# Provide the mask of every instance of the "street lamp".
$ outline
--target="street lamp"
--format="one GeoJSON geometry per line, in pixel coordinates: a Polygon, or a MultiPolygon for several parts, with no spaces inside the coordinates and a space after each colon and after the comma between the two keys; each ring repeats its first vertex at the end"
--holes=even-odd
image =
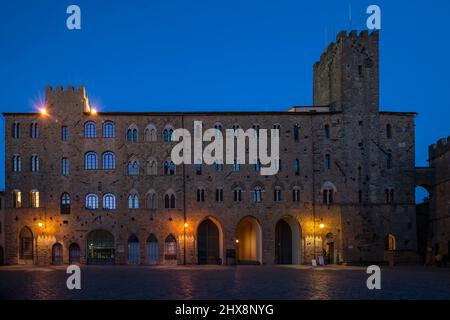
{"type": "Polygon", "coordinates": [[[188,226],[188,224],[186,221],[184,224],[184,228],[183,233],[184,231],[183,238],[184,242],[183,251],[183,265],[186,265],[186,230],[188,226]]]}

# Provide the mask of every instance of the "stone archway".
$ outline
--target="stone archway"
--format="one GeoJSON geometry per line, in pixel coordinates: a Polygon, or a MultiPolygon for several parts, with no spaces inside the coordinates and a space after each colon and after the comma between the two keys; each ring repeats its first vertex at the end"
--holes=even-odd
{"type": "Polygon", "coordinates": [[[284,216],[276,222],[275,231],[275,263],[280,264],[301,264],[301,231],[300,226],[296,219],[290,216],[284,216]]]}
{"type": "Polygon", "coordinates": [[[248,216],[241,220],[238,224],[236,234],[236,240],[237,262],[240,264],[262,264],[262,232],[260,224],[254,217],[248,216]]]}
{"type": "Polygon", "coordinates": [[[31,263],[33,262],[34,254],[34,237],[32,232],[30,228],[28,227],[23,227],[20,232],[19,235],[19,259],[25,262],[26,263],[31,263]]]}
{"type": "Polygon", "coordinates": [[[88,234],[87,241],[87,264],[114,264],[115,260],[115,253],[114,236],[109,232],[105,230],[94,230],[88,234]]]}
{"type": "Polygon", "coordinates": [[[197,238],[198,264],[221,264],[223,260],[222,254],[223,248],[222,237],[223,235],[221,227],[218,221],[212,217],[208,217],[200,223],[197,229],[197,238]]]}

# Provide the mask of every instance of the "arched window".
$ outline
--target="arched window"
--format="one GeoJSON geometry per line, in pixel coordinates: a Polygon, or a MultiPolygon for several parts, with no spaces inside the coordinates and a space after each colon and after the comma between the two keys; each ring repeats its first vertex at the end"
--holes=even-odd
{"type": "Polygon", "coordinates": [[[60,213],[63,214],[70,214],[71,204],[70,195],[66,192],[64,192],[61,196],[60,209],[60,213]]]}
{"type": "Polygon", "coordinates": [[[329,205],[333,203],[334,199],[334,195],[337,191],[336,187],[330,182],[328,181],[324,183],[321,190],[323,197],[323,203],[327,205],[329,205]]]}
{"type": "Polygon", "coordinates": [[[96,138],[96,125],[93,121],[89,121],[84,124],[84,137],[87,138],[96,138]]]}
{"type": "Polygon", "coordinates": [[[139,207],[139,201],[138,194],[134,192],[132,192],[129,194],[128,201],[128,208],[131,209],[138,209],[139,207]]]}
{"type": "Polygon", "coordinates": [[[76,243],[72,243],[69,247],[69,264],[80,263],[80,248],[78,244],[76,243]]]}
{"type": "Polygon", "coordinates": [[[237,124],[233,124],[232,127],[233,131],[238,131],[236,130],[240,129],[240,125],[236,123],[237,124]]]}
{"type": "Polygon", "coordinates": [[[176,206],[176,198],[174,193],[172,192],[167,192],[165,195],[164,200],[165,204],[165,208],[175,208],[176,206]]]}
{"type": "Polygon", "coordinates": [[[59,243],[55,243],[52,247],[52,264],[57,265],[62,264],[63,262],[63,248],[61,244],[59,243]]]}
{"type": "Polygon", "coordinates": [[[16,208],[21,208],[22,206],[22,195],[20,190],[14,190],[12,194],[13,200],[13,207],[16,208]]]}
{"type": "Polygon", "coordinates": [[[282,192],[281,187],[277,186],[274,189],[274,201],[276,202],[280,202],[282,199],[282,192]]]}
{"type": "Polygon", "coordinates": [[[295,176],[299,176],[300,174],[300,163],[298,159],[295,159],[294,162],[294,174],[295,176]]]}
{"type": "Polygon", "coordinates": [[[116,208],[116,200],[115,195],[111,193],[106,193],[108,194],[103,195],[103,209],[108,210],[115,210],[116,208]]]}
{"type": "Polygon", "coordinates": [[[136,125],[133,124],[129,126],[127,130],[127,140],[128,142],[137,143],[138,141],[138,130],[136,125]]]}
{"type": "Polygon", "coordinates": [[[166,239],[165,241],[164,248],[164,256],[165,260],[176,260],[177,258],[177,243],[175,238],[173,235],[169,235],[166,239]]]}
{"type": "Polygon", "coordinates": [[[392,137],[392,128],[391,124],[387,124],[386,127],[386,137],[387,139],[391,139],[392,137]]]}
{"type": "Polygon", "coordinates": [[[16,122],[13,123],[12,132],[12,137],[15,139],[19,139],[20,137],[20,123],[16,122]]]}
{"type": "Polygon", "coordinates": [[[223,202],[223,188],[216,188],[216,202],[223,202]]]}
{"type": "Polygon", "coordinates": [[[21,157],[18,155],[14,155],[12,159],[13,161],[13,172],[21,172],[21,157]]]}
{"type": "Polygon", "coordinates": [[[144,141],[149,142],[156,142],[157,140],[157,132],[156,128],[153,124],[149,124],[146,128],[144,134],[144,141]]]}
{"type": "Polygon", "coordinates": [[[137,176],[139,173],[139,168],[138,161],[136,160],[130,160],[128,164],[128,174],[131,176],[137,176]]]}
{"type": "Polygon", "coordinates": [[[299,202],[300,200],[300,188],[296,186],[295,186],[292,191],[292,201],[295,202],[299,202]]]}
{"type": "Polygon", "coordinates": [[[242,196],[243,190],[240,188],[238,187],[233,190],[233,198],[235,202],[241,202],[242,200],[242,196]]]}
{"type": "Polygon", "coordinates": [[[136,235],[133,234],[129,237],[128,242],[128,263],[131,264],[139,264],[140,262],[140,244],[138,239],[136,235]]]}
{"type": "Polygon", "coordinates": [[[149,209],[157,209],[158,207],[157,195],[155,191],[153,190],[152,190],[148,192],[146,196],[146,208],[149,209]]]}
{"type": "Polygon", "coordinates": [[[34,155],[31,156],[31,171],[34,172],[38,172],[39,170],[39,156],[34,154],[34,155]]]}
{"type": "Polygon", "coordinates": [[[103,123],[103,137],[106,138],[115,138],[115,124],[111,121],[107,121],[103,123]]]}
{"type": "Polygon", "coordinates": [[[300,130],[299,124],[295,124],[294,127],[294,140],[297,141],[299,140],[300,130]]]}
{"type": "Polygon", "coordinates": [[[40,194],[38,190],[34,189],[30,191],[30,207],[33,208],[39,208],[40,206],[40,194]]]}
{"type": "Polygon", "coordinates": [[[147,161],[146,166],[146,175],[157,175],[157,164],[156,160],[152,159],[151,159],[147,161]]]}
{"type": "Polygon", "coordinates": [[[93,210],[98,209],[99,206],[98,201],[98,196],[95,194],[87,194],[85,200],[85,205],[86,209],[93,210]]]}
{"type": "Polygon", "coordinates": [[[98,169],[98,157],[96,152],[94,152],[90,151],[92,152],[87,152],[85,155],[85,170],[91,170],[98,169]]]}
{"type": "Polygon", "coordinates": [[[198,188],[197,191],[197,202],[204,202],[205,200],[205,190],[202,188],[198,188]]]}
{"type": "Polygon", "coordinates": [[[258,203],[262,201],[262,188],[260,186],[256,186],[253,190],[253,202],[258,203]]]}
{"type": "Polygon", "coordinates": [[[165,128],[163,132],[163,134],[164,142],[168,142],[172,141],[172,135],[174,130],[171,128],[165,128]]]}
{"type": "Polygon", "coordinates": [[[37,139],[39,136],[38,124],[35,122],[33,122],[30,126],[30,137],[33,139],[37,139]]]}
{"type": "Polygon", "coordinates": [[[175,175],[176,169],[176,165],[171,161],[165,161],[164,164],[164,174],[167,175],[175,175]]]}
{"type": "Polygon", "coordinates": [[[154,264],[158,263],[159,259],[158,248],[158,241],[155,235],[153,234],[149,234],[151,235],[147,238],[146,245],[146,262],[150,264],[154,264]]]}
{"type": "Polygon", "coordinates": [[[104,152],[102,156],[102,168],[112,170],[110,169],[115,169],[115,155],[113,152],[109,151],[105,152],[104,152]]]}

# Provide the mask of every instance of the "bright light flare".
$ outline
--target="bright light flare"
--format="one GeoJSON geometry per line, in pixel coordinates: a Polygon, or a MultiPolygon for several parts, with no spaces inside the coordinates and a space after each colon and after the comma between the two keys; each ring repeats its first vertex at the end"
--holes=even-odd
{"type": "Polygon", "coordinates": [[[321,223],[319,226],[320,229],[323,229],[325,226],[325,224],[321,223]]]}

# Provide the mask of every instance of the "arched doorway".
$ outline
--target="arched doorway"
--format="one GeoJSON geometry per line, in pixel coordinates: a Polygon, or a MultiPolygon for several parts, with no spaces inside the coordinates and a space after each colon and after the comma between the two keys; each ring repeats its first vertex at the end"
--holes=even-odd
{"type": "Polygon", "coordinates": [[[69,247],[69,264],[78,263],[80,263],[80,248],[78,244],[76,243],[72,243],[69,247]]]}
{"type": "Polygon", "coordinates": [[[291,216],[283,216],[277,223],[275,227],[275,262],[279,264],[301,264],[301,231],[300,226],[297,220],[291,216]]]}
{"type": "Polygon", "coordinates": [[[239,223],[237,228],[236,237],[236,243],[237,255],[238,263],[243,264],[262,264],[262,234],[260,225],[256,219],[252,217],[244,217],[239,223]]]}
{"type": "Polygon", "coordinates": [[[149,234],[151,235],[147,238],[146,245],[146,263],[151,264],[156,264],[159,262],[158,245],[158,241],[155,235],[153,234],[149,234]]]}
{"type": "Polygon", "coordinates": [[[387,238],[386,249],[389,251],[395,251],[396,249],[396,239],[394,235],[392,234],[388,234],[387,238]]]}
{"type": "Polygon", "coordinates": [[[19,258],[22,260],[31,261],[32,263],[33,259],[33,235],[31,229],[27,227],[23,227],[19,235],[19,258]]]}
{"type": "Polygon", "coordinates": [[[164,258],[165,260],[169,260],[176,261],[177,259],[177,242],[175,238],[171,233],[165,240],[164,247],[164,258]]]}
{"type": "Polygon", "coordinates": [[[198,252],[198,264],[221,264],[220,247],[220,234],[219,229],[215,223],[209,218],[200,223],[197,230],[198,252]]]}
{"type": "Polygon", "coordinates": [[[276,264],[292,264],[292,232],[290,227],[288,223],[283,219],[282,219],[277,222],[276,227],[275,246],[276,244],[275,250],[276,264]]]}
{"type": "Polygon", "coordinates": [[[0,246],[0,265],[4,265],[4,251],[2,246],[0,246]]]}
{"type": "Polygon", "coordinates": [[[128,263],[131,264],[139,264],[140,262],[140,246],[139,241],[136,235],[133,234],[129,237],[128,242],[128,263]]]}
{"type": "Polygon", "coordinates": [[[63,248],[61,244],[59,243],[55,243],[52,248],[52,264],[57,264],[55,265],[62,264],[63,262],[63,248]]]}
{"type": "Polygon", "coordinates": [[[89,233],[87,240],[88,251],[88,255],[87,264],[114,264],[115,258],[114,239],[113,235],[109,232],[105,230],[96,230],[89,233]]]}
{"type": "Polygon", "coordinates": [[[335,262],[335,245],[334,236],[332,233],[328,233],[325,238],[326,238],[326,245],[325,249],[326,255],[325,257],[327,265],[328,264],[334,264],[335,262]]]}

